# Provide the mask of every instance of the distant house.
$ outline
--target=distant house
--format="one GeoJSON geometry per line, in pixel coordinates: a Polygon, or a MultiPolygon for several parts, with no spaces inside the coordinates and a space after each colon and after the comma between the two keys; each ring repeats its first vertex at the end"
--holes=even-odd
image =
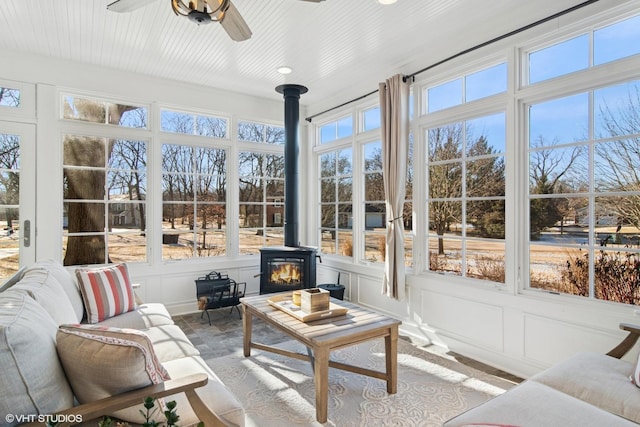
{"type": "Polygon", "coordinates": [[[284,214],[284,206],[283,201],[281,197],[268,197],[267,199],[268,203],[266,207],[266,225],[269,227],[279,227],[283,226],[284,214]]]}
{"type": "MultiPolygon", "coordinates": [[[[123,194],[113,195],[110,196],[109,210],[110,222],[109,226],[121,228],[139,228],[141,225],[141,215],[140,208],[141,204],[137,203],[129,203],[130,199],[129,195],[123,194]]],[[[138,200],[133,201],[137,202],[138,200]]]]}
{"type": "MultiPolygon", "coordinates": [[[[595,219],[594,224],[597,226],[614,226],[619,224],[620,219],[618,215],[610,209],[601,205],[596,205],[595,219]]],[[[584,207],[576,210],[576,224],[585,227],[589,225],[589,211],[588,207],[584,207]]]]}

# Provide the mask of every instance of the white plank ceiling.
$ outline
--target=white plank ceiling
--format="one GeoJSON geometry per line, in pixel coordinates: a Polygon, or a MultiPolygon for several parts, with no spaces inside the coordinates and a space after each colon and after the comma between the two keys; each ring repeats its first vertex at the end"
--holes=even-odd
{"type": "MultiPolygon", "coordinates": [[[[0,48],[48,56],[236,91],[274,99],[283,99],[273,90],[278,84],[295,83],[306,85],[310,91],[300,99],[302,104],[342,102],[377,89],[377,83],[398,72],[411,73],[468,48],[583,2],[576,0],[400,0],[396,4],[384,6],[373,0],[329,0],[319,3],[290,0],[233,0],[235,5],[253,31],[252,39],[242,42],[231,41],[218,23],[198,26],[186,18],[174,16],[168,0],[140,0],[147,5],[131,13],[116,13],[105,10],[110,0],[1,0],[0,5],[0,48]],[[293,67],[293,73],[283,76],[275,71],[280,64],[293,67]]],[[[0,59],[0,67],[11,66],[0,59]]]]}

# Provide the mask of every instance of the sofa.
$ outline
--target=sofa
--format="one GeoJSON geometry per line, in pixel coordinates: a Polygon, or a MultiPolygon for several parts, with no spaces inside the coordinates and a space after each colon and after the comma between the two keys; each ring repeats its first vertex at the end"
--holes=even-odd
{"type": "Polygon", "coordinates": [[[629,332],[625,339],[617,347],[606,354],[582,352],[535,375],[508,391],[447,421],[444,427],[479,426],[550,427],[560,426],[592,427],[638,426],[640,422],[640,391],[636,384],[640,385],[640,371],[638,365],[621,359],[636,343],[640,334],[640,328],[626,324],[620,324],[621,328],[629,332]]]}
{"type": "Polygon", "coordinates": [[[144,304],[139,301],[124,264],[113,264],[99,268],[81,268],[69,270],[57,262],[46,260],[22,269],[0,287],[0,426],[41,425],[49,419],[77,424],[97,426],[97,420],[106,415],[138,426],[145,421],[140,412],[145,397],[155,397],[160,406],[169,401],[176,401],[181,426],[191,426],[203,421],[206,426],[245,426],[245,413],[239,402],[207,365],[183,331],[175,324],[164,305],[157,303],[144,304]]]}

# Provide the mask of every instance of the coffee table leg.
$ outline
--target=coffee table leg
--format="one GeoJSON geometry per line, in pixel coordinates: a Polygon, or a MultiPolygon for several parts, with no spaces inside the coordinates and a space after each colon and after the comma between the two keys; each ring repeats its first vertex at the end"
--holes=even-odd
{"type": "Polygon", "coordinates": [[[243,318],[243,351],[245,357],[249,357],[251,352],[252,325],[252,314],[243,304],[242,308],[244,313],[243,318]]]}
{"type": "Polygon", "coordinates": [[[397,391],[397,353],[398,331],[397,326],[391,328],[390,334],[385,337],[385,355],[386,365],[387,387],[387,392],[394,395],[397,391]]]}
{"type": "Polygon", "coordinates": [[[327,422],[328,402],[328,377],[329,357],[329,353],[327,349],[320,349],[316,348],[313,350],[314,358],[314,375],[315,389],[316,411],[316,418],[318,422],[323,423],[327,422]]]}

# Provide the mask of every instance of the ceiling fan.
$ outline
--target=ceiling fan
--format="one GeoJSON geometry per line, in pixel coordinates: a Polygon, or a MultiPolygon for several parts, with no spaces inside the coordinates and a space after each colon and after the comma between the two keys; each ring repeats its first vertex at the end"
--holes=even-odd
{"type": "MultiPolygon", "coordinates": [[[[185,16],[198,24],[205,24],[211,22],[219,22],[233,41],[242,41],[247,40],[251,37],[252,33],[247,24],[235,6],[228,0],[171,0],[172,9],[177,16],[185,16]]],[[[108,10],[121,13],[130,12],[142,7],[155,0],[114,0],[106,6],[108,10]]],[[[304,1],[318,3],[325,0],[300,0],[304,1]]]]}

